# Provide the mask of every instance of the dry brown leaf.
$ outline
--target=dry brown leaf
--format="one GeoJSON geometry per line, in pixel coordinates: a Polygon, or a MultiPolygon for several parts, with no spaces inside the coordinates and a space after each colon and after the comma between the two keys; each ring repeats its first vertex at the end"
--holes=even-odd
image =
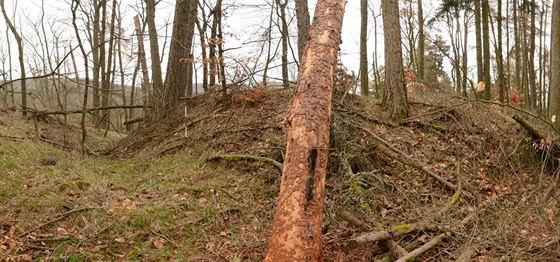
{"type": "Polygon", "coordinates": [[[18,257],[21,261],[32,261],[32,256],[28,254],[23,254],[18,257]]]}
{"type": "Polygon", "coordinates": [[[124,243],[126,240],[125,239],[121,237],[122,238],[115,238],[114,241],[120,243],[124,243]]]}
{"type": "Polygon", "coordinates": [[[164,246],[165,240],[161,239],[162,238],[158,238],[153,241],[153,245],[158,249],[160,249],[164,246]]]}

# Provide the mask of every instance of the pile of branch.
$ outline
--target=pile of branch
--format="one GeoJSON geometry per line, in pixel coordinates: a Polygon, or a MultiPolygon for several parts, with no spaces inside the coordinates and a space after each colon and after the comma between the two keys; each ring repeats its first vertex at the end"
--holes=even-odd
{"type": "MultiPolygon", "coordinates": [[[[457,223],[450,227],[444,228],[431,224],[422,223],[412,224],[406,224],[394,226],[389,229],[383,229],[364,234],[349,240],[347,244],[347,248],[352,249],[367,243],[381,242],[390,249],[394,256],[398,258],[396,261],[401,262],[409,261],[417,257],[442,243],[446,239],[463,229],[489,205],[499,198],[499,197],[485,202],[476,212],[472,212],[457,223]],[[395,239],[400,236],[418,232],[426,232],[428,231],[439,231],[440,233],[419,247],[415,247],[421,242],[419,239],[411,242],[403,247],[397,243],[395,239]]],[[[358,219],[347,211],[342,211],[339,215],[339,217],[356,227],[361,229],[368,228],[367,224],[358,219]]],[[[440,212],[445,212],[449,210],[449,206],[455,204],[458,197],[454,195],[451,201],[444,206],[440,212]]],[[[386,256],[381,261],[392,261],[391,256],[386,256]]],[[[470,257],[470,254],[461,254],[461,257],[470,257]]],[[[465,253],[473,251],[470,249],[466,249],[465,253]]],[[[382,226],[378,225],[375,227],[379,228],[382,226]]]]}

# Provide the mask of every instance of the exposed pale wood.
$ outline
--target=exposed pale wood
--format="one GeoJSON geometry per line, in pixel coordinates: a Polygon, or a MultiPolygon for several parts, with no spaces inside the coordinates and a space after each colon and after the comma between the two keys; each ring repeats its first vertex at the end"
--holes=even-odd
{"type": "Polygon", "coordinates": [[[350,240],[347,245],[348,248],[355,248],[362,244],[366,243],[373,242],[390,239],[395,237],[413,232],[419,231],[430,230],[437,230],[437,226],[429,225],[407,224],[405,225],[394,226],[392,229],[388,230],[373,232],[359,236],[350,240]]]}
{"type": "Polygon", "coordinates": [[[397,262],[405,262],[415,257],[438,245],[442,242],[444,238],[451,236],[451,232],[446,232],[437,236],[425,244],[411,252],[410,252],[404,256],[403,256],[396,261],[397,262]]]}
{"type": "Polygon", "coordinates": [[[291,261],[322,261],[322,254],[321,250],[322,236],[323,211],[325,195],[325,188],[331,120],[331,109],[334,69],[341,39],[342,22],[346,0],[319,0],[315,9],[315,14],[299,70],[297,81],[297,86],[290,110],[286,118],[286,153],[278,202],[275,213],[271,238],[265,260],[278,262],[291,261]]]}
{"type": "Polygon", "coordinates": [[[344,209],[341,209],[338,213],[338,217],[339,217],[343,220],[349,223],[355,227],[359,228],[361,230],[368,230],[369,228],[364,222],[348,211],[344,209]]]}
{"type": "Polygon", "coordinates": [[[392,239],[390,239],[385,242],[386,244],[389,248],[398,258],[407,256],[408,254],[408,252],[395,241],[392,239]]]}

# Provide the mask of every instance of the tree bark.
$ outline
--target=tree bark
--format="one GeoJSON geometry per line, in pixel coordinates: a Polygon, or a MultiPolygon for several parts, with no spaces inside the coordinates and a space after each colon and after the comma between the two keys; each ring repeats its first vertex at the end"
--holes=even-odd
{"type": "Polygon", "coordinates": [[[334,70],[336,58],[341,40],[341,31],[345,0],[318,0],[315,16],[310,31],[309,41],[305,48],[297,80],[297,90],[287,120],[287,145],[280,194],[273,224],[272,236],[268,249],[265,261],[321,261],[322,217],[324,201],[326,171],[330,130],[330,117],[334,70]]]}
{"type": "Polygon", "coordinates": [[[497,36],[496,57],[498,75],[498,79],[497,84],[499,91],[499,100],[502,104],[505,100],[505,94],[507,93],[505,81],[503,61],[502,40],[502,0],[498,0],[497,21],[497,30],[498,38],[497,36]]]}
{"type": "Polygon", "coordinates": [[[485,88],[483,93],[485,100],[491,100],[491,86],[490,63],[490,36],[489,21],[490,11],[488,0],[482,0],[482,18],[483,56],[483,64],[485,88]]]}
{"type": "Polygon", "coordinates": [[[475,25],[476,43],[476,49],[477,71],[477,83],[478,83],[484,80],[483,61],[482,49],[483,43],[482,45],[481,18],[481,6],[480,1],[482,0],[474,0],[475,25]]]}
{"type": "Polygon", "coordinates": [[[424,80],[424,56],[425,50],[424,43],[425,39],[424,32],[424,26],[423,7],[422,0],[418,0],[418,35],[417,66],[417,76],[420,81],[424,80]]]}
{"type": "Polygon", "coordinates": [[[406,88],[404,82],[404,77],[402,55],[402,42],[399,18],[399,13],[398,0],[382,0],[381,5],[382,5],[385,48],[385,88],[383,98],[383,105],[390,108],[392,119],[399,120],[408,117],[408,109],[406,88]]]}
{"type": "Polygon", "coordinates": [[[148,26],[150,47],[150,51],[152,63],[152,71],[153,91],[154,97],[159,98],[163,87],[162,73],[161,68],[161,64],[159,52],[159,47],[157,35],[157,31],[155,23],[155,0],[146,0],[146,17],[148,26]]]}
{"type": "MultiPolygon", "coordinates": [[[[81,154],[85,156],[86,150],[86,146],[85,144],[87,135],[87,131],[85,123],[86,117],[86,111],[88,100],[89,74],[89,70],[85,70],[85,75],[84,90],[82,104],[82,111],[80,123],[81,129],[81,135],[80,146],[81,154]]],[[[88,56],[83,43],[80,36],[79,29],[76,21],[77,19],[77,11],[79,4],[79,0],[72,0],[71,4],[72,16],[72,23],[76,36],[80,50],[84,60],[84,67],[89,69],[88,62],[88,56]]],[[[78,73],[76,69],[76,78],[78,78],[78,87],[80,83],[78,73]]],[[[74,68],[77,69],[75,62],[74,56],[72,55],[73,60],[74,68]]]]}
{"type": "MultiPolygon", "coordinates": [[[[113,85],[111,80],[114,76],[113,64],[114,54],[113,49],[114,51],[115,29],[116,11],[117,1],[113,0],[113,4],[111,12],[111,20],[110,24],[108,45],[109,47],[107,54],[107,63],[104,74],[104,80],[102,84],[102,96],[101,107],[108,107],[110,102],[110,95],[113,85]]],[[[104,110],[100,112],[102,117],[100,124],[100,128],[105,129],[110,126],[111,112],[110,110],[104,110]]]]}
{"type": "Polygon", "coordinates": [[[517,0],[513,0],[512,6],[513,10],[512,9],[513,15],[513,29],[514,41],[515,63],[514,84],[518,91],[522,91],[522,86],[520,78],[521,54],[520,48],[519,46],[521,42],[520,39],[519,35],[518,22],[518,2],[517,0]]]}
{"type": "Polygon", "coordinates": [[[295,0],[296,15],[298,32],[298,57],[301,62],[305,45],[308,39],[308,36],[310,24],[310,19],[307,0],[295,0]]]}
{"type": "Polygon", "coordinates": [[[201,26],[201,22],[197,19],[195,19],[195,23],[199,34],[201,48],[202,62],[202,67],[203,71],[202,78],[202,84],[204,92],[207,93],[208,91],[208,59],[207,50],[208,44],[206,41],[206,31],[208,24],[206,20],[206,15],[204,11],[204,7],[202,5],[200,8],[202,13],[203,21],[201,26]]]}
{"type": "Polygon", "coordinates": [[[191,65],[189,62],[194,32],[195,21],[197,18],[197,9],[198,5],[197,1],[191,0],[178,0],[176,4],[172,35],[164,89],[161,100],[158,100],[158,106],[156,106],[157,115],[161,117],[174,110],[180,101],[180,97],[184,95],[187,86],[187,82],[192,81],[188,74],[189,68],[191,65]]]}
{"type": "Polygon", "coordinates": [[[365,96],[369,96],[369,85],[368,72],[367,49],[367,28],[368,14],[367,10],[368,6],[367,0],[360,0],[361,25],[360,34],[360,77],[361,95],[365,96]]]}
{"type": "Polygon", "coordinates": [[[142,70],[142,90],[143,96],[144,112],[145,116],[148,113],[150,98],[150,94],[149,90],[150,84],[150,80],[145,51],[144,46],[143,31],[144,31],[140,25],[139,15],[136,15],[134,18],[135,28],[138,41],[138,57],[142,70]]]}
{"type": "MultiPolygon", "coordinates": [[[[100,22],[101,3],[97,0],[94,0],[92,8],[94,9],[93,14],[93,20],[91,42],[91,52],[93,56],[92,60],[93,64],[92,87],[92,98],[93,106],[98,107],[100,104],[100,94],[101,64],[101,58],[100,46],[101,41],[100,37],[101,33],[100,22]]],[[[94,119],[98,119],[99,112],[93,112],[94,119]]]]}
{"type": "Polygon", "coordinates": [[[286,7],[289,0],[276,0],[280,14],[279,15],[281,21],[280,22],[282,50],[281,59],[282,63],[281,68],[282,66],[282,73],[283,89],[289,89],[288,68],[288,37],[289,32],[288,31],[288,27],[286,19],[286,7]]]}
{"type": "Polygon", "coordinates": [[[533,2],[529,5],[531,14],[530,15],[530,26],[529,49],[529,57],[527,65],[528,65],[529,77],[529,82],[531,105],[531,109],[536,109],[538,105],[537,104],[537,92],[536,79],[535,64],[534,60],[536,45],[536,3],[533,2]]]}
{"type": "Polygon", "coordinates": [[[550,65],[550,96],[551,98],[549,107],[551,116],[555,116],[556,119],[555,126],[560,129],[560,70],[560,0],[554,0],[551,11],[552,15],[551,30],[551,45],[550,58],[551,56],[550,65]]]}

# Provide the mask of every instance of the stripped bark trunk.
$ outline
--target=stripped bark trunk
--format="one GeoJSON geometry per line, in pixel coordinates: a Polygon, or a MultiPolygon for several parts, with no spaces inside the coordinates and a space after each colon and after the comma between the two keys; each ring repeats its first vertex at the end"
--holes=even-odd
{"type": "Polygon", "coordinates": [[[309,41],[305,48],[297,80],[297,89],[287,121],[287,147],[279,198],[273,225],[272,235],[265,261],[321,261],[322,217],[324,201],[326,171],[330,130],[330,116],[334,68],[341,38],[341,27],[346,0],[318,0],[315,16],[310,31],[309,41]]]}

